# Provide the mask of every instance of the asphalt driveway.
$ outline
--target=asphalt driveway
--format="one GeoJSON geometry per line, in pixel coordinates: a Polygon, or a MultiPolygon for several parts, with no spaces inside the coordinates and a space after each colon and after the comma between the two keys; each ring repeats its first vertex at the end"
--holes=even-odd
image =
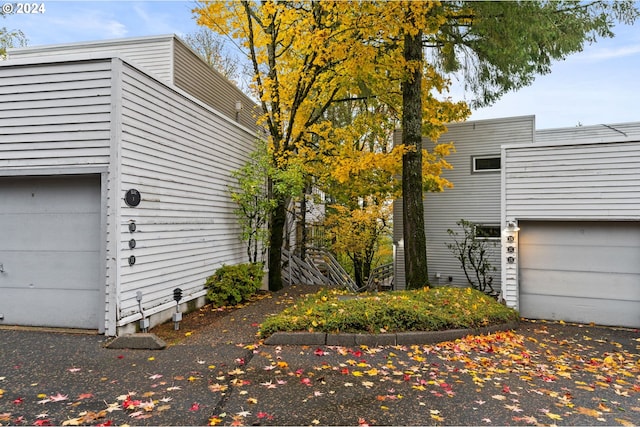
{"type": "Polygon", "coordinates": [[[380,347],[257,346],[254,334],[261,316],[292,298],[285,292],[227,315],[201,332],[161,351],[104,349],[105,337],[0,329],[0,425],[311,425],[640,425],[640,333],[636,330],[542,322],[525,322],[516,330],[428,345],[380,347]]]}

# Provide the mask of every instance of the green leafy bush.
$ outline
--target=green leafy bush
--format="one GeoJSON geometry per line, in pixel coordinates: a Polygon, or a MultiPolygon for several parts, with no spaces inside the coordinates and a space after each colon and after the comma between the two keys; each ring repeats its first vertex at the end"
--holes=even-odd
{"type": "Polygon", "coordinates": [[[380,293],[347,294],[346,291],[324,290],[307,296],[296,304],[265,320],[260,327],[261,336],[266,337],[278,331],[311,331],[333,333],[345,332],[358,333],[376,333],[414,331],[431,331],[464,328],[473,328],[519,320],[519,312],[498,303],[492,298],[477,290],[470,288],[439,287],[407,291],[399,291],[380,293]]]}
{"type": "Polygon", "coordinates": [[[207,292],[207,298],[217,307],[229,305],[236,305],[245,301],[259,290],[261,286],[264,273],[261,263],[245,263],[247,264],[229,265],[224,265],[217,270],[213,275],[207,278],[205,285],[207,292]]]}

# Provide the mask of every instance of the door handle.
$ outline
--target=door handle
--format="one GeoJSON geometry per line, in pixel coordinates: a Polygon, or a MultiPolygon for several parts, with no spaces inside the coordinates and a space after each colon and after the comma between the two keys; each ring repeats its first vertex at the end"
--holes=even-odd
{"type": "Polygon", "coordinates": [[[4,267],[2,263],[0,263],[0,273],[4,273],[4,267]]]}

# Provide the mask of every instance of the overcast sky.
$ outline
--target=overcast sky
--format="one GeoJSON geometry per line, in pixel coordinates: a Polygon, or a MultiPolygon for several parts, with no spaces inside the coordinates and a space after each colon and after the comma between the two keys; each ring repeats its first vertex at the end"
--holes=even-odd
{"type": "MultiPolygon", "coordinates": [[[[535,115],[537,129],[585,125],[621,123],[640,120],[640,21],[633,26],[618,26],[615,39],[604,39],[563,61],[553,65],[551,74],[537,77],[533,85],[505,96],[493,106],[474,112],[471,119],[483,119],[527,115],[535,115]]],[[[37,4],[44,4],[44,13],[25,15],[12,14],[0,21],[0,26],[22,30],[29,40],[29,46],[166,34],[174,33],[180,36],[196,31],[197,27],[191,11],[196,3],[192,1],[56,1],[48,0],[37,4]]]]}

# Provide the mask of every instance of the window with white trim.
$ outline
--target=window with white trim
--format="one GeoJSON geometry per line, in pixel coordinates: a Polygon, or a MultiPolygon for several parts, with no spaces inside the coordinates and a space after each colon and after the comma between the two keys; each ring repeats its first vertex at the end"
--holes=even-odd
{"type": "Polygon", "coordinates": [[[474,224],[474,231],[477,238],[489,240],[497,240],[501,238],[501,230],[499,225],[474,224]]]}
{"type": "Polygon", "coordinates": [[[472,156],[472,172],[476,173],[489,172],[493,172],[500,171],[501,167],[501,160],[500,156],[472,156]]]}

